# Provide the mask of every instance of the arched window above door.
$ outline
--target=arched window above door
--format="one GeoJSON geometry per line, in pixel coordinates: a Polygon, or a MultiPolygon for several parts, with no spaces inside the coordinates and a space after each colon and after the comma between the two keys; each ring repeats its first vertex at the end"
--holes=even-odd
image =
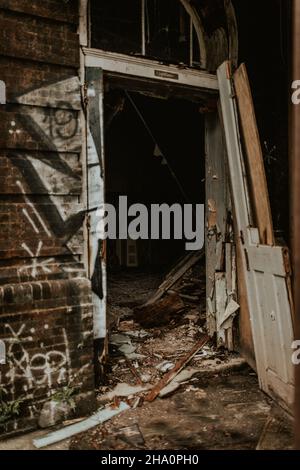
{"type": "Polygon", "coordinates": [[[161,61],[165,63],[181,64],[189,67],[212,70],[224,60],[236,56],[237,32],[234,11],[230,0],[90,0],[90,29],[91,35],[90,46],[97,49],[131,55],[142,56],[161,61]]]}

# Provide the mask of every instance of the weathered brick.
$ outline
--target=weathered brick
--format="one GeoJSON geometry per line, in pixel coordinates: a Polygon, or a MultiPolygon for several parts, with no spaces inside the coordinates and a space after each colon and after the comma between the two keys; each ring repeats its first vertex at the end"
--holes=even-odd
{"type": "MultiPolygon", "coordinates": [[[[2,375],[2,381],[1,385],[8,393],[8,397],[23,396],[26,400],[22,406],[22,413],[17,421],[18,430],[25,429],[29,422],[25,415],[30,416],[29,408],[33,406],[35,410],[34,417],[36,422],[43,403],[48,399],[49,393],[54,393],[57,387],[68,386],[78,386],[81,392],[89,392],[93,397],[93,342],[91,337],[83,338],[82,316],[92,312],[92,305],[85,302],[83,309],[78,305],[73,305],[70,310],[66,305],[57,310],[49,310],[41,305],[41,310],[33,311],[27,299],[31,296],[31,301],[43,291],[47,296],[53,294],[59,299],[60,295],[65,303],[66,292],[77,293],[78,297],[71,297],[77,302],[81,292],[85,298],[90,283],[82,278],[73,280],[61,280],[52,282],[28,283],[21,285],[3,286],[0,290],[2,303],[13,302],[17,295],[18,303],[14,306],[22,310],[22,304],[28,306],[28,311],[7,316],[0,315],[0,337],[7,343],[8,363],[1,369],[2,375]],[[15,378],[11,373],[12,369],[16,371],[15,378]],[[18,369],[21,362],[24,369],[18,369]],[[50,373],[47,364],[51,364],[50,373]],[[82,343],[83,347],[77,347],[82,343]]],[[[11,432],[8,425],[5,432],[11,432]]],[[[82,410],[83,403],[79,406],[82,410]]]]}
{"type": "Polygon", "coordinates": [[[57,20],[55,21],[68,22],[74,24],[78,24],[78,0],[69,0],[68,2],[59,0],[43,0],[43,3],[39,0],[31,0],[30,2],[27,0],[0,0],[0,8],[31,15],[43,18],[57,20]]]}
{"type": "Polygon", "coordinates": [[[0,10],[0,53],[1,55],[27,59],[43,62],[75,67],[79,67],[79,41],[78,36],[71,25],[58,23],[49,23],[28,16],[0,10]]]}
{"type": "Polygon", "coordinates": [[[34,1],[20,0],[0,0],[0,62],[1,78],[6,83],[8,105],[0,110],[0,337],[7,345],[7,364],[1,368],[1,386],[7,393],[7,399],[24,398],[18,419],[8,423],[3,431],[9,434],[34,428],[43,405],[53,393],[64,386],[78,387],[76,398],[79,414],[89,412],[94,406],[93,335],[93,311],[90,282],[85,277],[84,268],[73,255],[83,251],[82,206],[79,201],[82,190],[82,168],[80,162],[82,142],[79,119],[81,107],[80,87],[77,72],[79,65],[79,48],[77,31],[78,13],[78,0],[63,2],[56,0],[34,1]]]}

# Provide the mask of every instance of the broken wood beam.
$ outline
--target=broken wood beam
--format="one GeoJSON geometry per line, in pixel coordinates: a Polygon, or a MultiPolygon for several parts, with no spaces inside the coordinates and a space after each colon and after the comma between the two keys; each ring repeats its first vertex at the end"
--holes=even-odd
{"type": "Polygon", "coordinates": [[[210,338],[205,335],[191,350],[176,363],[175,367],[163,376],[163,377],[145,397],[145,401],[151,402],[154,401],[159,394],[161,390],[167,386],[187,365],[203,346],[208,342],[210,338]]]}
{"type": "Polygon", "coordinates": [[[186,272],[190,269],[199,261],[203,258],[205,254],[205,250],[201,250],[196,252],[191,252],[179,260],[179,261],[172,270],[168,273],[163,282],[159,287],[152,297],[149,299],[145,305],[149,305],[153,303],[158,301],[169,289],[171,289],[176,282],[183,277],[186,272]]]}

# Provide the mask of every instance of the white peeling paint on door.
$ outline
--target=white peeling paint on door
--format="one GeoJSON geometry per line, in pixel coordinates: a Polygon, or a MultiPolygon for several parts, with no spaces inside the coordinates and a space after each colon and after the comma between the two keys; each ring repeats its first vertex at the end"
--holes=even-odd
{"type": "Polygon", "coordinates": [[[103,241],[99,239],[99,226],[100,218],[99,211],[103,209],[105,200],[104,179],[104,122],[103,101],[104,97],[103,80],[103,70],[96,68],[86,68],[88,115],[87,142],[87,168],[88,190],[88,227],[89,249],[89,276],[92,282],[92,292],[94,308],[94,339],[101,339],[106,338],[107,331],[106,320],[106,308],[107,286],[106,274],[105,245],[103,241]]]}
{"type": "Polygon", "coordinates": [[[243,257],[243,263],[254,344],[258,375],[261,388],[271,396],[290,409],[293,404],[294,394],[292,353],[291,349],[293,340],[292,314],[287,285],[287,271],[285,260],[284,248],[275,246],[273,247],[260,244],[258,230],[251,227],[251,208],[249,204],[244,160],[240,138],[238,116],[233,86],[230,74],[230,64],[226,62],[218,69],[218,76],[223,120],[228,157],[229,171],[238,235],[237,239],[241,246],[243,257]]]}

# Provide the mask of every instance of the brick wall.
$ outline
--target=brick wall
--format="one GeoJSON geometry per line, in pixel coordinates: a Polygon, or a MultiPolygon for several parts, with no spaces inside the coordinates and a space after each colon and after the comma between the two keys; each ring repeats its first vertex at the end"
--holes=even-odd
{"type": "Polygon", "coordinates": [[[82,203],[82,177],[80,120],[81,100],[78,73],[79,63],[78,4],[76,0],[65,2],[58,0],[0,0],[0,80],[5,81],[7,92],[7,104],[0,107],[0,340],[4,341],[7,352],[7,364],[0,366],[0,398],[8,403],[20,401],[20,414],[0,425],[0,435],[36,427],[42,405],[63,387],[76,388],[77,413],[86,413],[93,405],[93,358],[92,310],[90,286],[82,266],[84,209],[82,203]]]}

